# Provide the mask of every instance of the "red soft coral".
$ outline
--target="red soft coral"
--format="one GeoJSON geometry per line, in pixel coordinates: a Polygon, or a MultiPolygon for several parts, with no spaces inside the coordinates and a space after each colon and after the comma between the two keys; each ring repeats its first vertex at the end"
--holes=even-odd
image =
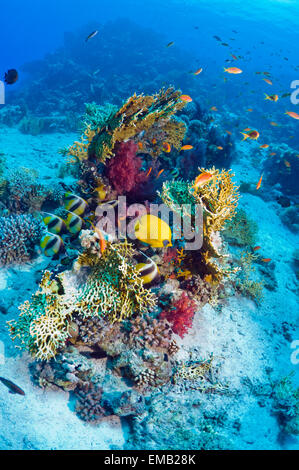
{"type": "Polygon", "coordinates": [[[165,319],[172,325],[172,329],[174,333],[178,334],[182,339],[188,331],[192,326],[194,316],[196,309],[196,303],[191,299],[188,296],[184,291],[180,298],[175,302],[173,304],[170,310],[161,312],[160,317],[161,319],[165,319]]]}
{"type": "Polygon", "coordinates": [[[107,170],[107,175],[110,183],[119,195],[130,193],[132,190],[136,190],[141,183],[145,181],[146,177],[146,173],[140,170],[142,163],[141,158],[137,157],[136,154],[138,147],[133,141],[128,141],[126,142],[117,143],[114,150],[115,155],[109,162],[107,170]]]}

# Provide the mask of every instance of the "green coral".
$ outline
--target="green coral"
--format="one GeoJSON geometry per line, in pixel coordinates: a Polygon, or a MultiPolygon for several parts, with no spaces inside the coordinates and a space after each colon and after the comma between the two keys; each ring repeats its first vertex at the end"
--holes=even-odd
{"type": "Polygon", "coordinates": [[[88,126],[93,130],[96,130],[109,124],[115,115],[118,109],[117,106],[107,103],[104,105],[98,105],[93,102],[91,103],[85,103],[85,113],[83,117],[84,129],[88,126]]]}
{"type": "Polygon", "coordinates": [[[274,402],[273,409],[276,415],[277,414],[279,418],[279,422],[282,429],[286,434],[290,434],[299,435],[299,387],[294,389],[292,382],[292,377],[295,373],[292,373],[285,377],[284,377],[273,385],[273,396],[274,402]]]}
{"type": "Polygon", "coordinates": [[[234,218],[226,222],[225,227],[223,233],[224,237],[233,244],[240,246],[253,246],[256,242],[256,235],[258,230],[258,226],[256,222],[248,217],[246,213],[243,209],[237,210],[234,218]]]}

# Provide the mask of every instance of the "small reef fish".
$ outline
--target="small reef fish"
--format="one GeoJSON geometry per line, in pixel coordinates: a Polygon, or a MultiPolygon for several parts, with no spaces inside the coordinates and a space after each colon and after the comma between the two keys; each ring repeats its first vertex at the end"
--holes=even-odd
{"type": "Polygon", "coordinates": [[[161,169],[158,173],[156,177],[157,180],[164,171],[164,169],[161,169]]]}
{"type": "Polygon", "coordinates": [[[261,186],[262,181],[263,177],[263,174],[262,174],[256,186],[256,190],[258,190],[261,186]]]}
{"type": "Polygon", "coordinates": [[[219,150],[223,150],[223,147],[221,146],[217,146],[218,151],[219,150]]]}
{"type": "Polygon", "coordinates": [[[273,85],[272,81],[266,78],[263,78],[263,79],[267,84],[272,85],[273,85]]]}
{"type": "Polygon", "coordinates": [[[264,258],[260,260],[265,263],[269,263],[271,260],[271,258],[264,258]]]}
{"type": "Polygon", "coordinates": [[[138,144],[137,144],[139,149],[142,150],[143,148],[143,143],[142,142],[138,142],[138,144]]]}
{"type": "Polygon", "coordinates": [[[280,125],[278,123],[271,121],[270,124],[271,125],[274,127],[278,127],[280,125]]]}
{"type": "Polygon", "coordinates": [[[297,120],[299,120],[299,114],[296,113],[291,111],[288,111],[284,114],[286,114],[293,118],[297,120]]]}
{"type": "Polygon", "coordinates": [[[264,144],[260,146],[260,148],[265,149],[269,147],[269,145],[268,144],[264,144]]]}
{"type": "Polygon", "coordinates": [[[171,240],[172,236],[171,230],[168,224],[158,217],[150,214],[147,214],[140,217],[137,221],[134,228],[136,238],[143,243],[151,246],[155,248],[161,248],[169,246],[172,246],[171,240]]]}
{"type": "Polygon", "coordinates": [[[11,381],[0,376],[0,381],[9,389],[9,393],[22,395],[23,397],[25,394],[25,392],[18,386],[11,381]]]}
{"type": "Polygon", "coordinates": [[[40,246],[43,250],[45,255],[49,257],[53,256],[58,258],[59,254],[66,252],[65,251],[65,249],[64,244],[62,239],[59,235],[50,233],[46,233],[42,238],[40,244],[40,246]]]}
{"type": "Polygon", "coordinates": [[[181,151],[184,151],[193,149],[193,146],[191,145],[185,145],[181,147],[181,151]]]}
{"type": "Polygon", "coordinates": [[[87,211],[88,205],[86,201],[82,198],[69,192],[66,192],[64,197],[65,203],[65,209],[76,214],[81,216],[82,215],[87,211]]]}
{"type": "Polygon", "coordinates": [[[242,70],[236,67],[230,67],[228,68],[224,68],[224,72],[226,72],[230,74],[239,74],[243,72],[242,70]]]}
{"type": "Polygon", "coordinates": [[[287,168],[290,168],[291,166],[290,162],[286,160],[284,160],[284,163],[287,168]]]}
{"type": "Polygon", "coordinates": [[[166,48],[168,48],[172,46],[173,44],[174,46],[174,41],[169,42],[166,46],[166,48]]]}
{"type": "Polygon", "coordinates": [[[217,111],[218,111],[217,107],[215,106],[213,106],[209,109],[216,112],[217,111]]]}
{"type": "Polygon", "coordinates": [[[203,68],[200,68],[194,72],[194,75],[199,75],[203,70],[203,68]]]}
{"type": "Polygon", "coordinates": [[[204,184],[208,183],[212,178],[214,176],[210,173],[208,172],[204,172],[197,176],[197,177],[195,180],[193,187],[195,189],[196,189],[204,184]]]}
{"type": "Polygon", "coordinates": [[[247,111],[248,112],[253,112],[253,109],[252,108],[248,108],[247,111]]]}
{"type": "Polygon", "coordinates": [[[253,251],[257,251],[262,248],[260,247],[262,246],[255,246],[254,248],[253,246],[253,251]]]}
{"type": "Polygon", "coordinates": [[[98,236],[99,237],[100,249],[101,253],[103,254],[107,246],[107,242],[106,241],[104,235],[100,229],[95,226],[91,221],[90,223],[93,228],[95,232],[98,236]]]}
{"type": "Polygon", "coordinates": [[[15,84],[19,77],[17,70],[15,69],[11,69],[7,71],[4,76],[4,80],[6,84],[10,85],[15,84]]]}
{"type": "Polygon", "coordinates": [[[277,102],[279,98],[280,97],[276,94],[272,95],[269,95],[265,94],[266,97],[265,100],[269,100],[275,102],[277,102]]]}
{"type": "Polygon", "coordinates": [[[170,153],[171,151],[171,145],[167,142],[163,142],[162,147],[163,145],[163,151],[167,153],[170,153]]]}
{"type": "Polygon", "coordinates": [[[152,167],[150,167],[145,176],[145,177],[149,177],[149,175],[150,175],[152,171],[152,167]]]}
{"type": "Polygon", "coordinates": [[[270,152],[270,156],[275,156],[276,154],[276,152],[272,152],[271,154],[270,152]]]}
{"type": "Polygon", "coordinates": [[[42,212],[43,221],[44,223],[47,227],[48,232],[55,234],[66,233],[66,225],[63,219],[56,215],[49,213],[46,212],[42,212]]]}
{"type": "Polygon", "coordinates": [[[143,254],[148,260],[147,262],[139,263],[134,268],[138,271],[139,275],[143,281],[143,284],[146,285],[152,284],[153,282],[159,278],[159,271],[157,266],[155,262],[144,254],[143,254]]]}
{"type": "Polygon", "coordinates": [[[98,30],[95,30],[86,37],[85,42],[87,42],[91,39],[95,37],[99,32],[98,30]]]}
{"type": "Polygon", "coordinates": [[[180,96],[180,99],[185,102],[190,103],[188,102],[192,102],[192,98],[188,95],[184,95],[184,94],[180,96]]]}
{"type": "Polygon", "coordinates": [[[240,132],[244,136],[243,141],[247,139],[248,138],[250,138],[252,140],[256,140],[258,139],[260,135],[258,131],[255,130],[251,131],[247,133],[240,132]]]}
{"type": "Polygon", "coordinates": [[[70,233],[75,234],[79,233],[81,231],[84,224],[84,222],[82,218],[78,215],[72,212],[68,211],[68,214],[65,222],[66,226],[70,233]]]}

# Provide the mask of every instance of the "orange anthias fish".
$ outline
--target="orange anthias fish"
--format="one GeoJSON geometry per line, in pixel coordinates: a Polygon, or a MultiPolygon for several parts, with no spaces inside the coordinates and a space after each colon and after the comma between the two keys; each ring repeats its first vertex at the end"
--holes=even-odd
{"type": "Polygon", "coordinates": [[[275,127],[278,127],[280,125],[278,123],[271,121],[270,124],[271,125],[275,127]]]}
{"type": "Polygon", "coordinates": [[[246,132],[251,131],[251,128],[245,128],[244,131],[246,132]]]}
{"type": "Polygon", "coordinates": [[[145,176],[147,177],[151,174],[152,168],[153,167],[150,167],[145,176]]]}
{"type": "Polygon", "coordinates": [[[198,70],[194,72],[194,75],[199,75],[203,70],[203,68],[199,68],[198,70]]]}
{"type": "Polygon", "coordinates": [[[254,130],[251,131],[247,133],[245,133],[241,132],[241,134],[244,136],[243,140],[247,140],[245,139],[250,138],[252,140],[256,140],[258,139],[260,135],[258,131],[254,130]]]}
{"type": "Polygon", "coordinates": [[[208,172],[204,172],[197,176],[197,177],[195,180],[193,187],[195,189],[199,187],[204,184],[208,183],[212,178],[214,176],[210,173],[208,172]]]}
{"type": "Polygon", "coordinates": [[[236,67],[231,67],[227,68],[224,68],[224,71],[230,74],[238,74],[242,73],[242,70],[236,67]]]}
{"type": "Polygon", "coordinates": [[[143,149],[143,143],[142,142],[138,142],[138,146],[140,150],[143,149]]]}
{"type": "Polygon", "coordinates": [[[230,135],[232,135],[232,132],[227,130],[225,132],[230,135]]]}
{"type": "Polygon", "coordinates": [[[266,78],[263,78],[264,81],[270,85],[273,85],[272,81],[266,78]]]}
{"type": "Polygon", "coordinates": [[[257,191],[261,186],[262,181],[263,177],[263,174],[262,174],[257,184],[256,189],[257,191]]]}
{"type": "Polygon", "coordinates": [[[164,172],[164,169],[161,169],[158,173],[156,177],[156,179],[158,179],[160,175],[164,172]]]}
{"type": "Polygon", "coordinates": [[[284,160],[284,163],[287,168],[290,168],[291,166],[290,162],[286,160],[284,160]]]}
{"type": "Polygon", "coordinates": [[[100,244],[100,250],[102,254],[105,250],[107,246],[106,240],[105,240],[103,235],[100,229],[98,229],[91,221],[90,223],[92,226],[97,235],[98,235],[100,244]]]}
{"type": "Polygon", "coordinates": [[[297,113],[290,111],[288,111],[284,114],[286,114],[293,118],[297,120],[299,120],[299,115],[297,113]]]}
{"type": "Polygon", "coordinates": [[[264,258],[260,260],[265,263],[269,263],[271,260],[271,258],[264,258]]]}
{"type": "Polygon", "coordinates": [[[171,145],[167,142],[163,142],[162,147],[163,145],[163,151],[167,153],[170,153],[171,151],[171,145]]]}
{"type": "Polygon", "coordinates": [[[276,152],[272,152],[271,154],[270,152],[270,156],[275,156],[276,154],[276,152]]]}
{"type": "Polygon", "coordinates": [[[264,144],[260,146],[260,148],[265,149],[269,147],[269,145],[268,144],[264,144]]]}
{"type": "Polygon", "coordinates": [[[155,145],[157,144],[157,139],[155,138],[152,139],[152,144],[155,145]]]}
{"type": "Polygon", "coordinates": [[[255,246],[254,248],[253,246],[253,251],[257,251],[262,248],[260,247],[262,246],[255,246]]]}
{"type": "Polygon", "coordinates": [[[223,147],[221,146],[217,146],[217,149],[222,150],[223,150],[223,147]]]}
{"type": "Polygon", "coordinates": [[[269,95],[265,94],[266,97],[265,100],[269,100],[275,102],[277,102],[279,98],[280,97],[276,94],[272,95],[269,95]]]}
{"type": "Polygon", "coordinates": [[[247,111],[248,112],[253,112],[253,109],[252,108],[248,108],[247,111]]]}
{"type": "Polygon", "coordinates": [[[192,102],[192,98],[188,95],[184,95],[184,94],[180,96],[180,99],[185,102],[190,103],[188,102],[192,102]]]}
{"type": "Polygon", "coordinates": [[[184,151],[193,149],[193,146],[191,145],[185,145],[181,147],[181,151],[184,151]]]}
{"type": "Polygon", "coordinates": [[[210,109],[210,110],[215,111],[217,111],[217,107],[216,106],[212,106],[210,109]]]}

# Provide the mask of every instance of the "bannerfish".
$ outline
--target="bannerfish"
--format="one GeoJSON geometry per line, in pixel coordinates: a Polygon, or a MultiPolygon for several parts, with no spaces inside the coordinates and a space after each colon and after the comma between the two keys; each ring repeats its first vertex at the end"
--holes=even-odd
{"type": "Polygon", "coordinates": [[[99,32],[100,31],[97,30],[93,31],[93,32],[89,34],[85,40],[85,42],[87,42],[91,39],[95,37],[99,32]]]}
{"type": "Polygon", "coordinates": [[[65,252],[65,249],[64,244],[62,239],[59,235],[50,233],[46,233],[42,238],[40,244],[40,246],[43,250],[45,255],[49,257],[53,256],[54,257],[58,257],[59,255],[60,254],[65,252]]]}
{"type": "Polygon", "coordinates": [[[251,131],[247,133],[245,133],[241,132],[241,133],[244,137],[243,140],[247,140],[245,139],[250,138],[252,140],[256,140],[258,139],[260,135],[258,131],[254,130],[252,131],[251,131]]]}
{"type": "Polygon", "coordinates": [[[82,218],[78,215],[70,211],[68,211],[68,213],[67,217],[65,221],[66,226],[70,233],[75,234],[79,233],[81,231],[84,224],[84,222],[82,218]]]}
{"type": "Polygon", "coordinates": [[[231,67],[227,68],[224,68],[224,71],[230,74],[238,74],[242,73],[242,70],[236,67],[231,67]]]}
{"type": "Polygon", "coordinates": [[[4,80],[6,84],[10,85],[15,84],[19,77],[17,70],[15,69],[10,69],[5,73],[4,78],[4,80]]]}
{"type": "Polygon", "coordinates": [[[9,389],[9,393],[23,395],[24,397],[25,393],[20,387],[19,387],[11,381],[0,376],[0,381],[9,389]]]}
{"type": "Polygon", "coordinates": [[[172,246],[171,240],[172,236],[171,230],[168,224],[158,217],[150,214],[147,214],[140,217],[137,221],[134,228],[136,238],[143,243],[151,246],[155,248],[161,248],[169,246],[172,246]]]}
{"type": "Polygon", "coordinates": [[[86,211],[88,207],[88,205],[86,201],[82,198],[69,192],[66,192],[65,195],[64,199],[65,203],[65,209],[78,215],[83,215],[86,211]]]}
{"type": "Polygon", "coordinates": [[[44,212],[42,212],[43,221],[44,223],[47,227],[48,232],[55,234],[64,233],[66,233],[66,226],[64,220],[58,216],[50,213],[44,212]]]}
{"type": "Polygon", "coordinates": [[[143,285],[148,285],[154,283],[155,280],[158,280],[159,276],[159,271],[156,263],[151,259],[144,254],[148,260],[147,262],[143,262],[139,263],[134,268],[138,271],[139,275],[143,281],[143,285]]]}

